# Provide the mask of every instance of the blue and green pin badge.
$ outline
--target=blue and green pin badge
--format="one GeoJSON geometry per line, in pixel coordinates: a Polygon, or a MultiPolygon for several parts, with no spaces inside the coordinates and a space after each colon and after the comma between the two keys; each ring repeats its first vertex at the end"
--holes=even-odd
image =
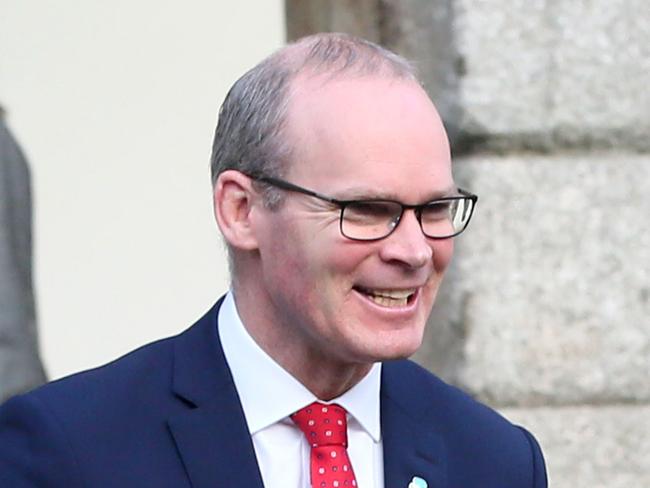
{"type": "Polygon", "coordinates": [[[415,476],[414,476],[408,486],[408,488],[427,488],[428,486],[427,482],[423,479],[419,477],[415,476]]]}

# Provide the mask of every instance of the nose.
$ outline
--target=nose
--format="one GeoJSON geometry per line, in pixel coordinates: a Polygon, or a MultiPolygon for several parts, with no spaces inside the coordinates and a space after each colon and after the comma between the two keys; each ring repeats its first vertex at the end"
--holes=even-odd
{"type": "Polygon", "coordinates": [[[413,209],[405,210],[405,211],[397,227],[389,236],[382,241],[382,246],[380,252],[380,257],[387,262],[399,262],[410,268],[421,268],[432,261],[433,253],[433,249],[431,243],[422,232],[420,224],[413,209]]]}

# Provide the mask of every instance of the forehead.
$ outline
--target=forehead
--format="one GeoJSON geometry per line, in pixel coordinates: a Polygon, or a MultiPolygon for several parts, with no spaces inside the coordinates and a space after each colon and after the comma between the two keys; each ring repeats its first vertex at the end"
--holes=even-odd
{"type": "Polygon", "coordinates": [[[292,163],[288,174],[296,181],[324,191],[342,192],[351,187],[362,192],[364,187],[370,192],[404,197],[410,187],[413,198],[424,198],[433,192],[445,190],[454,185],[451,174],[451,160],[447,136],[437,111],[423,89],[416,82],[376,77],[363,77],[336,79],[313,78],[300,78],[292,85],[286,133],[293,150],[292,163]]]}

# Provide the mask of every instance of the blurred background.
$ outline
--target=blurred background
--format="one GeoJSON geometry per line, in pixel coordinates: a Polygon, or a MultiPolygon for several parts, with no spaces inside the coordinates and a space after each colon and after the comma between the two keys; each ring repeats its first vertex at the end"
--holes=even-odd
{"type": "Polygon", "coordinates": [[[107,2],[18,0],[0,0],[0,102],[6,110],[5,117],[31,165],[33,193],[34,281],[42,358],[51,379],[109,361],[146,342],[178,332],[193,323],[227,288],[228,278],[223,249],[212,214],[209,156],[218,109],[230,85],[245,71],[285,42],[283,3],[279,1],[192,1],[184,3],[148,0],[107,2]]]}
{"type": "Polygon", "coordinates": [[[0,214],[0,398],[43,382],[33,324],[37,324],[40,356],[49,380],[105,363],[144,343],[184,330],[228,288],[225,254],[212,216],[208,158],[219,105],[233,80],[287,40],[317,31],[345,31],[374,40],[416,61],[426,86],[444,118],[451,137],[458,183],[481,196],[470,230],[457,240],[456,258],[430,321],[426,342],[415,359],[444,378],[460,386],[534,432],[545,450],[552,486],[576,488],[650,486],[650,136],[650,18],[643,0],[356,0],[264,0],[163,2],[147,0],[109,2],[0,0],[0,98],[5,121],[22,149],[3,131],[0,214]],[[34,259],[29,257],[29,182],[26,159],[31,169],[34,259]]]}

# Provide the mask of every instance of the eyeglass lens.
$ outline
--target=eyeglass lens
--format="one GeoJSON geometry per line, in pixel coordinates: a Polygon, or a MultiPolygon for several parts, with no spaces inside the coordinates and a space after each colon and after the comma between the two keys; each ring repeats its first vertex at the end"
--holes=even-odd
{"type": "MultiPolygon", "coordinates": [[[[398,202],[384,201],[360,201],[349,203],[344,207],[341,219],[341,231],[347,238],[362,240],[380,239],[389,235],[398,224],[402,215],[402,207],[398,202]]],[[[474,202],[469,198],[456,198],[454,199],[436,201],[421,207],[419,218],[422,230],[425,235],[432,238],[442,238],[451,237],[462,232],[467,224],[471,215],[471,208],[474,202]]]]}

